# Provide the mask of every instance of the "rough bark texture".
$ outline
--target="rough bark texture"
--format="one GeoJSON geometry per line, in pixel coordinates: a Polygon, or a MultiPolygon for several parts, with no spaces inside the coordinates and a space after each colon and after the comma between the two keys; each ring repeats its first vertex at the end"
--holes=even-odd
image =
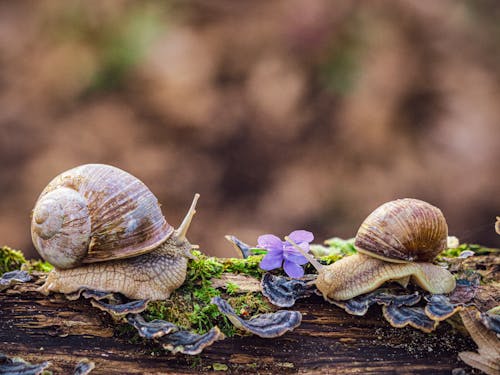
{"type": "Polygon", "coordinates": [[[219,368],[218,364],[226,365],[229,373],[350,373],[377,374],[385,373],[430,374],[450,374],[454,368],[463,368],[468,373],[477,373],[458,359],[457,353],[464,350],[473,351],[477,348],[469,337],[452,329],[449,324],[443,322],[433,334],[426,334],[410,328],[399,329],[393,328],[382,318],[380,309],[374,306],[365,317],[352,316],[316,296],[301,301],[294,307],[303,313],[303,322],[295,331],[276,339],[264,339],[256,337],[236,337],[217,342],[198,356],[173,355],[157,351],[152,343],[132,342],[117,333],[115,323],[103,312],[92,307],[87,300],[68,301],[59,295],[46,297],[36,292],[34,283],[19,284],[13,288],[0,293],[0,351],[10,356],[18,356],[35,363],[47,360],[52,362],[51,370],[56,374],[69,374],[77,362],[85,357],[95,362],[96,366],[92,374],[144,374],[209,372],[219,368]]]}

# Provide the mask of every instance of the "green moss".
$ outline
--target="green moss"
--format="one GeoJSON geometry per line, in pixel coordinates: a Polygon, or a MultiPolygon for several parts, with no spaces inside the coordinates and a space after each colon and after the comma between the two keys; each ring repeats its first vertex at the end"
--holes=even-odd
{"type": "Polygon", "coordinates": [[[26,260],[24,256],[21,251],[12,249],[8,246],[0,247],[0,275],[7,272],[20,269],[22,265],[26,263],[26,260]]]}
{"type": "Polygon", "coordinates": [[[213,363],[212,366],[213,370],[216,371],[227,371],[229,369],[227,365],[222,363],[213,363]]]}
{"type": "Polygon", "coordinates": [[[480,246],[480,245],[464,243],[455,248],[450,248],[445,250],[439,254],[438,259],[439,260],[443,258],[454,258],[460,256],[461,253],[465,251],[472,251],[475,255],[479,255],[496,254],[500,253],[500,249],[490,248],[480,246]]]}
{"type": "Polygon", "coordinates": [[[237,284],[230,282],[229,281],[226,285],[226,290],[229,295],[233,295],[234,294],[239,290],[239,286],[237,284]]]}
{"type": "Polygon", "coordinates": [[[49,263],[49,262],[38,259],[34,260],[35,259],[30,259],[32,260],[28,260],[24,265],[23,263],[22,269],[29,272],[30,273],[34,271],[45,272],[49,272],[55,267],[49,263]]]}
{"type": "Polygon", "coordinates": [[[251,315],[268,312],[273,309],[260,293],[253,293],[237,294],[238,286],[231,282],[226,293],[212,287],[211,279],[219,277],[226,272],[245,274],[259,279],[264,272],[257,267],[263,256],[253,256],[246,259],[236,259],[232,258],[224,259],[209,257],[198,251],[192,251],[195,258],[189,262],[186,280],[182,287],[178,289],[172,294],[170,299],[165,301],[157,301],[150,303],[146,312],[146,319],[164,319],[186,329],[192,330],[199,333],[205,333],[216,325],[228,336],[233,336],[238,332],[231,322],[211,303],[211,299],[216,296],[221,296],[229,301],[238,313],[245,315],[251,315]]]}

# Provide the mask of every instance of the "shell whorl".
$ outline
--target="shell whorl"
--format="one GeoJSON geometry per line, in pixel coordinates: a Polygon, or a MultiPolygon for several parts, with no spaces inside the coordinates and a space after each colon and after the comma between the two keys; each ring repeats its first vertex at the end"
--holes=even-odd
{"type": "Polygon", "coordinates": [[[166,221],[161,211],[158,201],[151,191],[137,178],[124,171],[112,166],[99,164],[88,164],[71,169],[54,178],[42,192],[33,210],[31,230],[34,245],[43,258],[59,268],[71,268],[83,263],[90,263],[136,256],[147,252],[164,242],[173,233],[173,229],[166,221]]]}
{"type": "Polygon", "coordinates": [[[86,199],[76,191],[69,188],[62,187],[48,193],[39,199],[33,211],[31,230],[33,243],[43,258],[60,268],[70,268],[80,263],[86,254],[91,232],[91,222],[87,205],[86,199]],[[56,248],[59,251],[51,251],[56,248]]]}
{"type": "Polygon", "coordinates": [[[392,262],[409,262],[413,261],[426,262],[432,261],[436,255],[446,248],[448,229],[446,221],[440,209],[420,200],[407,198],[388,202],[380,206],[371,213],[360,226],[355,239],[355,245],[360,252],[392,262]]]}

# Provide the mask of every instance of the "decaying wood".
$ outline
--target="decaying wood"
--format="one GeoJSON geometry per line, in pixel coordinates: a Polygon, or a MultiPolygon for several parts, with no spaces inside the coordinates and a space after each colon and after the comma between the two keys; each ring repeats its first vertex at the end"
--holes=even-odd
{"type": "Polygon", "coordinates": [[[96,365],[92,374],[131,374],[194,373],[228,367],[227,371],[233,373],[355,373],[372,374],[376,373],[449,374],[456,368],[464,368],[468,374],[476,372],[459,360],[457,354],[462,351],[474,351],[476,347],[470,338],[452,329],[450,325],[442,323],[434,334],[426,334],[411,328],[398,329],[390,327],[383,318],[379,307],[373,307],[365,317],[352,316],[316,296],[302,300],[293,307],[303,312],[303,323],[294,331],[279,338],[265,339],[251,336],[230,338],[217,342],[198,356],[159,354],[154,345],[141,342],[130,342],[115,331],[116,325],[106,313],[94,308],[86,300],[68,301],[59,295],[46,297],[35,291],[37,286],[33,282],[19,285],[0,293],[0,351],[10,356],[18,356],[34,363],[48,361],[52,362],[51,370],[56,374],[69,374],[77,362],[84,358],[90,359],[96,365]]]}

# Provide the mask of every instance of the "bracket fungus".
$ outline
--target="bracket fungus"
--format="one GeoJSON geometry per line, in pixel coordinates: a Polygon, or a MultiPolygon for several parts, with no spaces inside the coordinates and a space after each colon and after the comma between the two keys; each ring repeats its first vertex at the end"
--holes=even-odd
{"type": "Polygon", "coordinates": [[[128,314],[132,314],[139,313],[145,310],[147,307],[148,300],[135,300],[125,303],[116,304],[112,303],[107,303],[100,300],[91,299],[90,301],[92,306],[93,306],[107,312],[111,315],[117,317],[121,316],[125,316],[128,314]]]}
{"type": "Polygon", "coordinates": [[[392,304],[388,305],[384,305],[382,310],[385,318],[392,326],[399,328],[409,325],[422,331],[428,333],[432,332],[437,326],[438,322],[431,319],[426,315],[423,308],[415,307],[399,306],[392,304]]]}
{"type": "Polygon", "coordinates": [[[424,297],[428,304],[425,307],[425,314],[433,320],[437,321],[441,321],[446,319],[450,317],[459,311],[463,309],[462,304],[457,304],[451,303],[448,297],[444,295],[432,295],[424,297]]]}
{"type": "Polygon", "coordinates": [[[148,339],[156,339],[175,331],[178,331],[178,327],[174,324],[163,320],[158,319],[148,322],[145,321],[143,317],[139,314],[128,314],[127,319],[128,323],[132,325],[137,331],[141,337],[148,339]]]}
{"type": "Polygon", "coordinates": [[[263,295],[268,298],[273,305],[281,307],[290,307],[294,305],[297,299],[307,297],[313,294],[315,288],[311,282],[312,278],[307,276],[305,280],[292,279],[285,277],[272,275],[271,273],[267,273],[262,277],[261,284],[261,290],[263,295]]]}
{"type": "Polygon", "coordinates": [[[226,315],[228,318],[236,327],[264,338],[272,338],[281,336],[287,332],[292,330],[300,325],[302,317],[301,313],[297,311],[282,310],[272,313],[263,314],[253,317],[248,320],[245,320],[239,317],[229,303],[220,297],[213,297],[212,302],[218,307],[219,311],[226,315]]]}
{"type": "Polygon", "coordinates": [[[0,374],[10,374],[37,375],[42,373],[45,368],[49,367],[51,363],[46,361],[39,364],[32,364],[23,360],[19,358],[10,358],[0,352],[0,374]]]}
{"type": "Polygon", "coordinates": [[[31,280],[31,276],[25,271],[14,270],[14,271],[7,272],[2,275],[0,279],[0,291],[4,290],[18,283],[22,283],[27,282],[31,280]]]}
{"type": "Polygon", "coordinates": [[[393,304],[398,307],[403,305],[412,306],[420,301],[421,297],[417,292],[402,295],[392,294],[389,289],[383,288],[367,294],[358,296],[349,300],[341,301],[330,300],[330,302],[342,308],[347,312],[352,315],[362,316],[366,314],[369,308],[376,303],[380,305],[388,305],[393,304]]]}

